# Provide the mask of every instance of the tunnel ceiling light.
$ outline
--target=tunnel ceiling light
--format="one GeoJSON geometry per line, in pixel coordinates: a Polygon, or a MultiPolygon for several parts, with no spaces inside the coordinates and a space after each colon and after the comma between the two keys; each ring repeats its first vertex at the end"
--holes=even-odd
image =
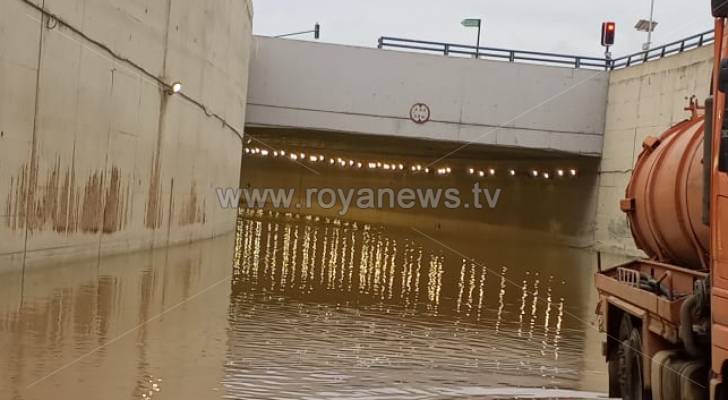
{"type": "MultiPolygon", "coordinates": [[[[284,150],[266,149],[258,147],[244,147],[244,153],[252,155],[277,157],[281,156],[289,158],[294,161],[308,161],[314,163],[329,161],[331,165],[339,164],[341,168],[356,168],[381,169],[393,172],[410,170],[413,174],[423,172],[427,174],[433,173],[437,176],[446,176],[457,172],[452,167],[444,166],[432,170],[419,164],[408,165],[399,161],[384,162],[378,161],[368,161],[352,159],[344,159],[340,157],[308,154],[299,150],[287,152],[284,150]]],[[[551,179],[578,176],[578,170],[574,168],[556,168],[543,170],[535,168],[526,170],[526,175],[535,178],[551,179]]],[[[472,167],[464,168],[461,173],[483,178],[497,175],[497,168],[478,170],[472,167]]],[[[510,168],[503,172],[509,176],[514,177],[518,175],[516,168],[510,168]]]]}

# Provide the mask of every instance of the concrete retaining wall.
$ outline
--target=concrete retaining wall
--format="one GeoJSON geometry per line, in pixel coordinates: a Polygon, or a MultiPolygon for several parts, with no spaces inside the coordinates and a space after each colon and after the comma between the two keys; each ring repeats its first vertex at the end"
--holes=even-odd
{"type": "Polygon", "coordinates": [[[234,230],[235,211],[219,209],[213,189],[219,186],[234,186],[238,184],[247,88],[252,9],[249,0],[180,0],[138,1],[90,0],[0,0],[0,221],[0,271],[28,265],[161,246],[204,238],[234,230]],[[183,82],[182,94],[165,94],[164,83],[183,82]]]}
{"type": "Polygon", "coordinates": [[[600,170],[599,202],[597,212],[596,246],[601,249],[631,254],[641,254],[634,244],[626,218],[619,208],[619,201],[624,198],[627,185],[644,139],[648,136],[657,136],[676,123],[688,117],[689,113],[684,110],[690,96],[696,95],[702,103],[708,95],[711,77],[713,46],[702,48],[630,68],[615,71],[610,75],[603,154],[600,170]]]}

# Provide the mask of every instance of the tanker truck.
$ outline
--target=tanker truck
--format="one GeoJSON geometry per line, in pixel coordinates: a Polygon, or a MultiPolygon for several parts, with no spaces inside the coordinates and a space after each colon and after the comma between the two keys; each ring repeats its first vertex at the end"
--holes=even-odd
{"type": "Polygon", "coordinates": [[[728,85],[728,0],[711,0],[712,12],[715,19],[715,43],[711,90],[702,106],[692,99],[688,108],[689,117],[660,135],[646,139],[620,206],[627,216],[635,243],[649,257],[598,271],[595,276],[595,283],[599,294],[597,312],[600,330],[606,333],[603,352],[608,364],[610,397],[629,399],[679,400],[686,399],[711,399],[728,400],[728,121],[726,117],[728,85]]]}

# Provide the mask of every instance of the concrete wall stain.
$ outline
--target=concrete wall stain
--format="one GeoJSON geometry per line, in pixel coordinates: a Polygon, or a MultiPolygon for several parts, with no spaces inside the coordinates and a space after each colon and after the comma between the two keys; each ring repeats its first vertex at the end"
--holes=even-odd
{"type": "Polygon", "coordinates": [[[144,222],[146,227],[150,229],[157,229],[162,225],[163,219],[163,206],[161,202],[162,191],[160,163],[156,154],[152,161],[150,180],[148,191],[144,222]]]}
{"type": "Polygon", "coordinates": [[[123,221],[124,210],[128,199],[121,197],[121,183],[120,172],[117,167],[113,167],[111,171],[111,176],[109,184],[106,190],[105,199],[105,203],[103,221],[103,233],[110,233],[121,230],[124,220],[123,221]]]}
{"type": "MultiPolygon", "coordinates": [[[[184,113],[199,114],[200,118],[221,121],[221,127],[214,126],[208,134],[223,135],[212,144],[225,158],[209,160],[208,154],[198,156],[220,168],[231,167],[230,171],[214,175],[205,167],[200,173],[205,174],[204,188],[209,187],[209,181],[232,182],[238,175],[247,90],[249,52],[252,38],[250,18],[222,18],[217,24],[240,33],[231,43],[211,42],[211,52],[230,50],[230,59],[219,59],[182,45],[182,61],[187,67],[167,66],[167,57],[179,37],[201,38],[220,29],[207,23],[186,25],[179,16],[206,10],[214,0],[166,2],[166,18],[124,23],[122,37],[106,34],[98,27],[74,26],[74,10],[47,10],[42,1],[18,0],[21,6],[8,8],[9,17],[33,35],[25,35],[27,51],[9,54],[0,64],[19,65],[31,68],[36,81],[9,82],[11,90],[2,94],[23,93],[17,98],[32,115],[10,115],[8,121],[0,121],[0,141],[3,145],[11,127],[22,127],[20,141],[10,143],[20,158],[7,160],[11,166],[0,171],[5,177],[0,198],[0,233],[9,240],[1,246],[0,253],[9,254],[14,264],[17,254],[22,254],[23,265],[55,258],[56,253],[82,256],[148,248],[143,239],[153,237],[152,247],[156,247],[164,233],[154,234],[167,223],[167,243],[207,238],[213,230],[176,231],[179,220],[215,223],[215,232],[232,229],[233,220],[226,221],[223,214],[208,222],[198,193],[191,199],[186,195],[192,178],[175,166],[189,161],[181,158],[200,141],[201,129],[177,130],[177,122],[184,113]],[[197,75],[214,82],[233,81],[232,91],[242,102],[232,108],[233,121],[229,122],[193,90],[176,96],[166,93],[169,82],[193,80],[197,75]],[[152,38],[153,54],[124,41],[151,28],[164,36],[152,38]],[[69,49],[59,34],[102,57],[51,57],[69,49]],[[123,231],[126,236],[98,243],[98,254],[89,234],[112,235],[123,231]],[[131,139],[100,144],[115,130],[123,127],[131,139]],[[52,82],[59,76],[76,76],[80,73],[82,78],[57,85],[52,82]],[[75,107],[58,107],[58,102],[65,98],[76,98],[75,107]],[[132,156],[140,143],[147,147],[142,158],[132,156]],[[122,107],[96,107],[99,103],[121,102],[122,107]],[[188,204],[186,217],[179,216],[182,203],[188,204]],[[170,178],[177,180],[177,191],[169,186],[170,178]],[[100,131],[84,130],[90,126],[100,126],[100,131]],[[31,14],[40,18],[31,21],[24,17],[31,14]],[[220,67],[213,70],[204,67],[210,63],[220,67]],[[161,69],[158,60],[155,55],[163,55],[161,69]],[[125,79],[121,79],[117,68],[122,68],[125,79]],[[90,76],[82,75],[84,71],[94,71],[90,76]],[[173,4],[181,13],[172,13],[173,4]],[[135,120],[135,106],[140,116],[135,120]],[[126,44],[134,48],[126,52],[126,44]]],[[[108,12],[133,18],[139,10],[122,2],[101,0],[93,15],[102,19],[110,17],[108,12]]],[[[227,93],[230,85],[217,83],[209,88],[215,95],[227,93]]],[[[242,11],[250,0],[225,4],[232,11],[242,11]]]]}
{"type": "Polygon", "coordinates": [[[13,231],[27,229],[31,233],[51,230],[60,233],[96,233],[100,231],[108,234],[121,231],[128,221],[127,209],[130,202],[130,192],[128,184],[124,184],[121,171],[118,167],[112,166],[109,178],[105,184],[104,176],[108,173],[104,170],[93,171],[82,186],[78,186],[75,167],[70,167],[61,172],[61,157],[57,156],[55,162],[44,174],[43,180],[39,179],[38,160],[34,159],[22,166],[17,175],[12,178],[6,206],[10,216],[5,224],[13,231]]]}
{"type": "Polygon", "coordinates": [[[162,226],[163,220],[163,206],[161,202],[162,191],[161,174],[161,159],[162,135],[164,130],[166,113],[168,100],[166,95],[162,95],[160,99],[160,109],[157,133],[157,140],[154,155],[151,162],[151,172],[144,221],[147,228],[152,229],[156,229],[162,226]]]}
{"type": "Polygon", "coordinates": [[[200,204],[197,193],[196,182],[193,181],[188,195],[183,202],[180,214],[179,223],[182,226],[197,224],[206,224],[206,201],[204,200],[200,204]]]}

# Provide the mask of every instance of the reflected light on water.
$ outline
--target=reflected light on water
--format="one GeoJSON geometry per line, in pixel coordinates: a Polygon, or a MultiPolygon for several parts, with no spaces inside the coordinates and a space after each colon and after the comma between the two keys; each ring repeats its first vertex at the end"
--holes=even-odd
{"type": "Polygon", "coordinates": [[[397,381],[422,381],[421,391],[456,382],[483,385],[492,384],[552,388],[579,388],[582,364],[583,334],[564,325],[564,313],[568,306],[568,286],[552,274],[531,271],[521,266],[488,266],[475,260],[464,259],[423,245],[410,235],[387,228],[341,220],[255,210],[242,210],[239,218],[231,315],[234,325],[245,324],[262,336],[239,332],[230,342],[257,362],[236,363],[228,371],[227,382],[237,390],[243,389],[234,383],[265,375],[277,383],[270,391],[298,393],[298,379],[311,379],[312,388],[339,382],[338,389],[368,392],[372,385],[396,385],[397,381]],[[508,283],[514,280],[522,282],[522,288],[508,283]],[[378,368],[364,373],[359,368],[378,368]],[[307,372],[295,372],[304,365],[307,372]]]}
{"type": "Polygon", "coordinates": [[[519,232],[517,240],[500,232],[491,237],[463,234],[442,238],[463,247],[471,259],[449,252],[409,230],[313,216],[245,210],[240,215],[237,235],[155,251],[108,257],[64,265],[21,270],[1,275],[0,290],[0,397],[24,399],[76,399],[101,394],[104,399],[377,399],[508,398],[538,395],[542,397],[594,397],[593,393],[573,392],[569,390],[604,391],[605,375],[598,355],[602,337],[579,320],[593,315],[594,295],[588,265],[591,253],[555,246],[522,246],[527,233],[519,232]]]}

